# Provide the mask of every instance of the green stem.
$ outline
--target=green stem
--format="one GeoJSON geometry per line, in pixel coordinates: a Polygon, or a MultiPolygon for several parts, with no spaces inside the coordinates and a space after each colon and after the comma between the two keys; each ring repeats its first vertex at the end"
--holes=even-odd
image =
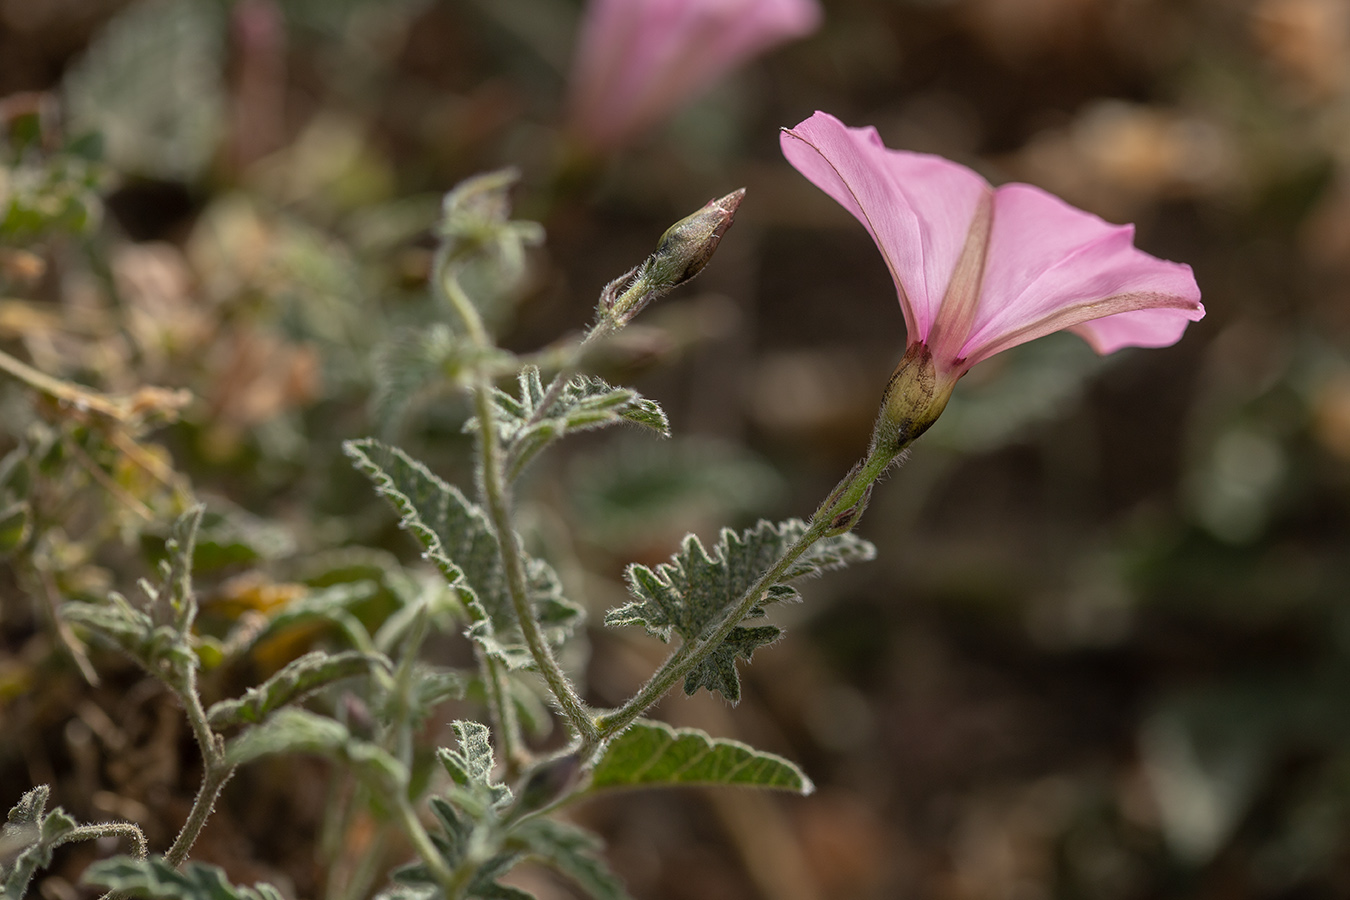
{"type": "Polygon", "coordinates": [[[509,782],[514,781],[529,762],[529,755],[524,749],[519,720],[507,686],[507,674],[503,663],[480,650],[482,666],[486,676],[485,687],[492,724],[497,735],[505,769],[504,778],[509,782]]]}
{"type": "MultiPolygon", "coordinates": [[[[482,467],[482,497],[497,538],[509,595],[524,639],[534,661],[553,694],[573,733],[588,741],[595,740],[596,728],[590,713],[556,660],[540,628],[528,591],[523,555],[511,521],[509,492],[504,475],[504,464],[496,430],[491,382],[481,373],[476,373],[473,383],[473,398],[478,421],[479,448],[482,467]]],[[[443,251],[438,260],[436,281],[463,322],[472,340],[481,348],[491,347],[490,339],[477,311],[448,266],[448,261],[443,251]]]]}
{"type": "Polygon", "coordinates": [[[144,860],[148,854],[148,843],[144,832],[134,824],[122,822],[110,822],[78,826],[64,836],[52,846],[60,846],[64,844],[107,837],[125,837],[130,839],[134,846],[133,855],[135,859],[144,860]]]}
{"type": "Polygon", "coordinates": [[[404,791],[400,789],[395,792],[396,797],[395,810],[404,831],[418,854],[448,897],[453,896],[452,888],[457,879],[456,874],[447,864],[419,819],[404,791]]]}
{"type": "Polygon", "coordinates": [[[221,791],[234,772],[234,766],[225,763],[223,739],[211,730],[197,691],[195,669],[189,668],[180,683],[170,684],[183,704],[203,759],[203,778],[187,819],[165,856],[165,861],[176,868],[184,862],[211,813],[221,791]]]}
{"type": "Polygon", "coordinates": [[[479,440],[483,469],[483,498],[498,538],[508,589],[521,631],[531,655],[559,705],[574,734],[589,739],[595,736],[595,725],[590,714],[555,658],[538,622],[529,596],[522,553],[510,519],[508,491],[503,474],[503,460],[499,451],[493,415],[491,385],[480,377],[475,385],[475,406],[479,421],[479,440]]]}

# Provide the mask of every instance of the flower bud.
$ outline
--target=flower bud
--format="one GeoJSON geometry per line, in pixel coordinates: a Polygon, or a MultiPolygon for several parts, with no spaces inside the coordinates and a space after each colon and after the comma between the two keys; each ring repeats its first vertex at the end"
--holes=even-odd
{"type": "Polygon", "coordinates": [[[669,290],[695,277],[712,257],[723,235],[731,225],[735,214],[746,193],[743,187],[721,198],[710,201],[701,209],[671,226],[663,235],[649,266],[648,282],[658,290],[669,290]]]}
{"type": "Polygon", "coordinates": [[[723,235],[731,225],[745,192],[743,188],[711,201],[702,208],[671,226],[663,235],[654,254],[641,266],[607,286],[602,295],[602,313],[612,318],[617,325],[626,324],[651,302],[695,277],[706,265],[713,255],[723,235]]]}

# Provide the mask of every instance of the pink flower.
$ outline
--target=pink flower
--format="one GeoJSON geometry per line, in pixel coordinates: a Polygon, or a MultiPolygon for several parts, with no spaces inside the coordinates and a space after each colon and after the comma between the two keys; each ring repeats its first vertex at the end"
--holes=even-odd
{"type": "Polygon", "coordinates": [[[1190,267],[1151,256],[1133,247],[1133,225],[1114,226],[1031,185],[1014,183],[994,188],[972,170],[937,156],[886,149],[873,128],[851,129],[827,113],[819,112],[781,135],[782,150],[793,166],[862,221],[879,248],[895,281],[908,333],[909,357],[929,356],[938,387],[947,389],[973,365],[1007,348],[1064,329],[1078,333],[1103,355],[1126,346],[1161,347],[1178,341],[1187,324],[1205,315],[1190,267]]]}
{"type": "Polygon", "coordinates": [[[820,22],[821,12],[816,0],[592,0],[587,10],[576,50],[571,85],[571,124],[575,132],[595,150],[612,150],[626,143],[748,59],[780,43],[812,32],[820,22]]]}

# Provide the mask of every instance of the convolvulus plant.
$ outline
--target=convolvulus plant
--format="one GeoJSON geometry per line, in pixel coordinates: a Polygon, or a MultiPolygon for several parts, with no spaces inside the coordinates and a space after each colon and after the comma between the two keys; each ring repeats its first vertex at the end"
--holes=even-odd
{"type": "MultiPolygon", "coordinates": [[[[458,488],[397,447],[369,438],[348,441],[345,454],[390,504],[435,571],[375,566],[301,595],[263,622],[240,622],[221,640],[198,635],[190,565],[203,510],[196,506],[177,520],[158,584],[141,583],[139,603],[114,594],[106,604],[67,604],[64,618],[112,642],[168,686],[185,710],[204,762],[201,784],[187,822],[163,857],[106,859],[89,867],[85,880],[125,895],[192,898],[277,897],[277,889],[232,887],[218,870],[185,861],[221,790],[238,767],[276,753],[321,754],[351,776],[329,799],[330,832],[321,841],[334,898],[364,896],[382,875],[382,855],[400,839],[415,855],[378,894],[384,898],[526,898],[529,894],[500,880],[525,859],[552,867],[601,900],[628,896],[603,859],[598,839],[555,813],[598,792],[623,786],[737,785],[809,792],[810,779],[790,761],[691,729],[677,729],[644,716],[674,685],[740,699],[737,665],[783,633],[766,619],[774,603],[797,599],[796,580],[874,556],[873,546],[853,534],[877,481],[941,413],[957,380],[974,364],[1008,347],[1063,328],[1078,330],[1099,350],[1170,344],[1203,312],[1190,270],[1135,250],[1130,234],[1024,184],[992,188],[973,172],[936,157],[886,150],[875,137],[820,112],[782,136],[788,159],[867,226],[893,273],[909,332],[907,349],[886,390],[866,454],[807,518],[723,531],[712,548],[690,534],[667,563],[626,570],[630,601],[605,615],[607,627],[639,626],[674,648],[641,688],[617,708],[595,709],[559,659],[584,617],[548,562],[532,554],[516,528],[514,495],[522,472],[555,442],[573,433],[626,423],[666,435],[670,423],[657,403],[585,373],[588,352],[664,295],[699,274],[725,236],[745,193],[729,193],[669,228],[650,258],[604,287],[589,332],[567,350],[534,360],[498,347],[482,313],[486,295],[510,289],[541,230],[511,218],[509,171],[472,178],[445,196],[430,283],[446,315],[409,364],[453,382],[472,402],[473,482],[458,488]],[[327,623],[347,648],[302,654],[239,698],[204,705],[197,676],[205,659],[218,666],[302,619],[327,623]],[[417,746],[419,725],[451,696],[478,701],[484,719],[452,722],[453,742],[428,755],[417,746]],[[475,666],[462,670],[431,666],[420,653],[429,634],[462,629],[474,647],[475,666]],[[538,755],[523,722],[538,689],[568,734],[561,749],[538,755]],[[342,829],[358,814],[376,820],[378,836],[360,860],[342,860],[342,829]],[[377,591],[392,599],[394,612],[373,625],[352,610],[377,591]]],[[[44,807],[41,788],[17,806],[5,833],[5,897],[17,897],[56,844],[86,833],[121,833],[115,825],[78,828],[44,807]]]]}

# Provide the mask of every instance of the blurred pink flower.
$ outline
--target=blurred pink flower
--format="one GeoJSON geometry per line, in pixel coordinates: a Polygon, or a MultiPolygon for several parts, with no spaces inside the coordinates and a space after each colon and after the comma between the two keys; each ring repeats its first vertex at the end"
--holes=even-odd
{"type": "Polygon", "coordinates": [[[1104,355],[1126,346],[1159,347],[1177,342],[1188,323],[1204,317],[1199,290],[1189,266],[1155,258],[1133,247],[1133,225],[1114,226],[1031,185],[1014,183],[995,188],[968,168],[937,156],[886,149],[874,128],[851,129],[827,113],[819,112],[781,135],[782,150],[791,164],[861,221],[881,251],[896,284],[911,348],[927,347],[939,379],[949,385],[977,363],[1005,349],[1060,330],[1073,330],[1104,355]]]}
{"type": "Polygon", "coordinates": [[[810,33],[819,25],[822,13],[816,0],[590,0],[575,52],[571,84],[571,124],[574,131],[595,150],[612,150],[622,146],[745,61],[779,43],[810,33]]]}

